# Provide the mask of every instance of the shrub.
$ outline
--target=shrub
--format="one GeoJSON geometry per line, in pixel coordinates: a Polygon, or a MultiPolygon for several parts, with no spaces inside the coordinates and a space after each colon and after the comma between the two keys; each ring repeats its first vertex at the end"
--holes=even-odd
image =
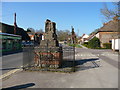
{"type": "Polygon", "coordinates": [[[100,40],[96,37],[95,37],[88,42],[88,47],[93,49],[100,48],[100,40]]]}
{"type": "Polygon", "coordinates": [[[82,45],[86,47],[88,47],[88,42],[84,42],[82,45]]]}
{"type": "Polygon", "coordinates": [[[107,49],[111,49],[112,44],[110,43],[103,43],[103,47],[107,49]]]}
{"type": "Polygon", "coordinates": [[[69,42],[68,46],[76,47],[75,46],[75,44],[70,44],[69,42]]]}

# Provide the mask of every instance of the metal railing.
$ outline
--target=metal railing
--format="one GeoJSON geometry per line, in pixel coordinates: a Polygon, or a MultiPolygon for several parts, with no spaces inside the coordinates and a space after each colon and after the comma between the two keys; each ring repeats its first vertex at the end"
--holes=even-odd
{"type": "Polygon", "coordinates": [[[55,48],[51,47],[52,48],[48,47],[23,47],[23,60],[24,66],[28,68],[27,69],[25,68],[25,70],[46,71],[51,71],[66,72],[74,72],[75,70],[75,48],[73,47],[53,47],[55,48]]]}

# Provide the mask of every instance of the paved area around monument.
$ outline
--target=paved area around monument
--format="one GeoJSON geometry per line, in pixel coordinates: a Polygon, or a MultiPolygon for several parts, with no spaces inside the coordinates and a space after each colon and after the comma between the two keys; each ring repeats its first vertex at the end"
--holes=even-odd
{"type": "Polygon", "coordinates": [[[114,53],[110,50],[94,50],[82,48],[76,48],[76,60],[86,60],[88,61],[82,64],[84,65],[78,66],[77,72],[68,74],[70,73],[46,72],[29,72],[24,71],[16,73],[10,76],[8,79],[4,80],[3,80],[2,84],[3,88],[7,88],[11,87],[14,88],[16,87],[21,89],[28,88],[118,88],[118,67],[117,69],[118,61],[118,54],[116,53],[114,53]],[[102,57],[102,56],[106,56],[104,57],[102,57]],[[115,62],[114,64],[112,63],[115,62]],[[110,58],[110,62],[109,60],[110,58]],[[98,55],[99,54],[101,55],[98,55]],[[108,60],[105,60],[106,59],[108,60]],[[99,66],[96,66],[97,65],[99,66]],[[82,68],[84,69],[81,69],[82,68]]]}

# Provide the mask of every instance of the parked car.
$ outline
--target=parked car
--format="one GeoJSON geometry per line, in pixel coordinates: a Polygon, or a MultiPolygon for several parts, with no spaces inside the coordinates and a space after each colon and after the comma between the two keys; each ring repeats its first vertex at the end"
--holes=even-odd
{"type": "Polygon", "coordinates": [[[29,41],[25,42],[22,42],[22,46],[33,46],[35,44],[33,42],[29,41]]]}

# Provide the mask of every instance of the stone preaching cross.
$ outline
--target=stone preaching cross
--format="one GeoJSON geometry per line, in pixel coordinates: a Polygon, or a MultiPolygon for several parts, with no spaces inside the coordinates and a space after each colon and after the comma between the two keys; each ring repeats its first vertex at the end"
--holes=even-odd
{"type": "Polygon", "coordinates": [[[56,23],[55,22],[51,22],[51,21],[47,19],[45,23],[45,27],[44,40],[41,40],[40,47],[46,47],[44,46],[51,47],[58,47],[59,45],[57,38],[56,29],[56,23]]]}
{"type": "Polygon", "coordinates": [[[36,46],[36,50],[35,52],[38,58],[39,56],[40,58],[41,59],[35,58],[34,60],[39,62],[40,66],[43,67],[52,67],[57,68],[61,65],[62,61],[63,51],[62,52],[62,47],[59,47],[59,44],[57,39],[56,28],[56,24],[55,22],[51,22],[51,21],[47,19],[45,23],[45,33],[43,34],[44,38],[45,39],[42,39],[39,46],[41,48],[37,48],[36,46]],[[38,52],[38,56],[37,54],[38,52]]]}

